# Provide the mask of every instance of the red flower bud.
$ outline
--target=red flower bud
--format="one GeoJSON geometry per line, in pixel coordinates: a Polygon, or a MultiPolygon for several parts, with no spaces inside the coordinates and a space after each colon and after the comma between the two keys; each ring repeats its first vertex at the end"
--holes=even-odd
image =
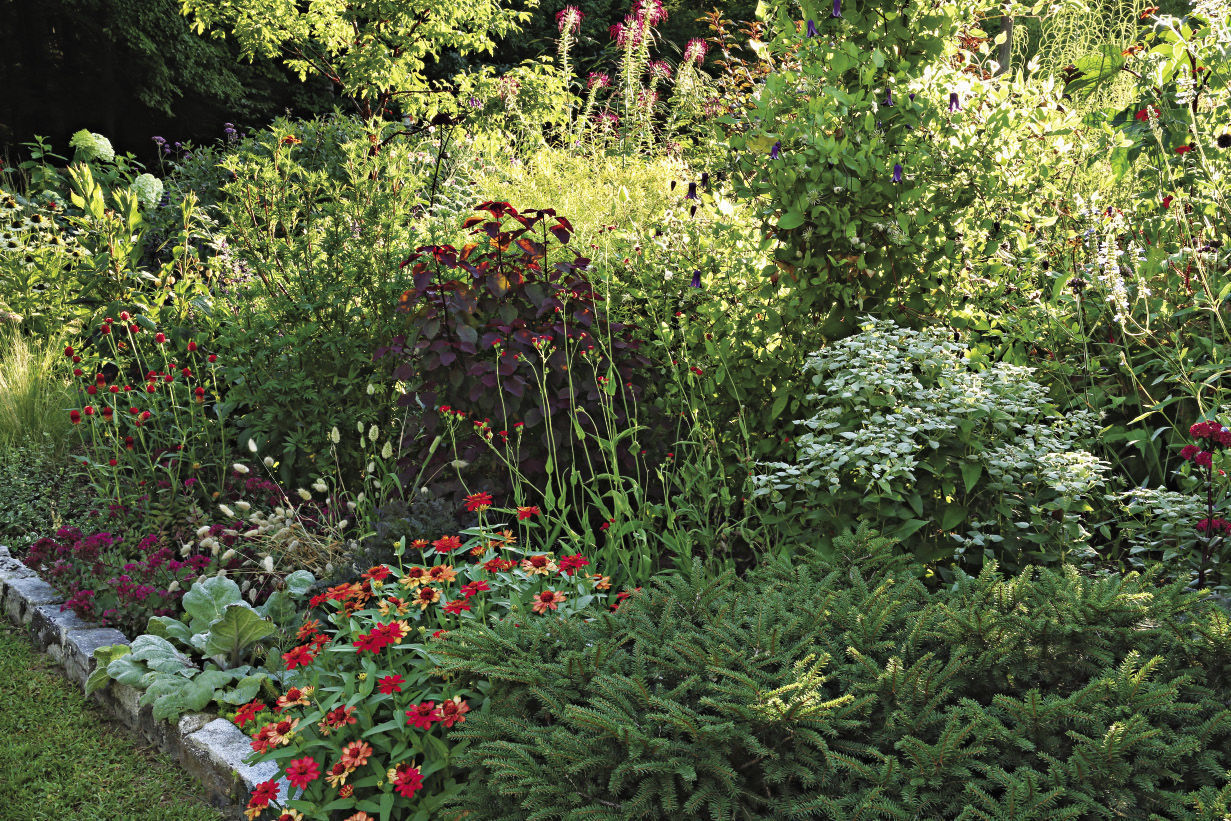
{"type": "Polygon", "coordinates": [[[160,332],[155,334],[155,343],[162,344],[166,342],[165,334],[160,332]]]}

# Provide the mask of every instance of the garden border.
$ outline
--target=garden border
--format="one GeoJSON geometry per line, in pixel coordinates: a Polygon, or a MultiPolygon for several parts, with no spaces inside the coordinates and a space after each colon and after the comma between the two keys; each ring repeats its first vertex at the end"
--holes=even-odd
{"type": "MultiPolygon", "coordinates": [[[[243,759],[252,753],[249,738],[231,722],[212,713],[188,713],[174,723],[153,718],[152,707],[139,705],[140,691],[114,681],[88,697],[117,721],[173,759],[204,787],[208,801],[231,818],[240,819],[256,783],[278,778],[278,767],[272,762],[247,765],[243,759]]],[[[7,547],[0,545],[0,609],[11,622],[25,629],[39,648],[57,662],[71,681],[84,690],[86,680],[96,667],[93,650],[107,645],[132,643],[119,631],[86,621],[70,611],[61,611],[62,597],[33,571],[11,556],[7,547]]],[[[281,794],[284,799],[286,786],[283,782],[281,794]]]]}

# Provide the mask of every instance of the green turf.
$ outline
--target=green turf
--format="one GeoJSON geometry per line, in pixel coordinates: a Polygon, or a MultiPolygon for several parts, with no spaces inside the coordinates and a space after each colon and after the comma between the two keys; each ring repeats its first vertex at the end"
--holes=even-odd
{"type": "Polygon", "coordinates": [[[35,651],[29,640],[8,624],[0,624],[0,821],[217,821],[224,816],[204,802],[199,785],[176,765],[103,716],[83,698],[83,694],[59,674],[49,657],[35,651]]]}

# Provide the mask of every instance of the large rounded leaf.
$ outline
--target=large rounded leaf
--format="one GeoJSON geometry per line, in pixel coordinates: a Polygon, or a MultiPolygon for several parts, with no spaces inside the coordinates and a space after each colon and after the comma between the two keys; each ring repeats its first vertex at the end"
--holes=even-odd
{"type": "Polygon", "coordinates": [[[214,576],[195,583],[182,599],[182,606],[190,618],[189,627],[193,633],[206,632],[211,624],[222,616],[224,611],[229,605],[241,603],[243,599],[239,586],[227,577],[214,576]]]}
{"type": "Polygon", "coordinates": [[[275,632],[276,628],[272,622],[262,618],[255,610],[244,604],[234,604],[226,607],[220,619],[211,626],[204,651],[212,657],[222,657],[227,666],[235,666],[241,663],[243,650],[275,632]]]}
{"type": "MultiPolygon", "coordinates": [[[[158,636],[144,634],[136,638],[131,645],[131,659],[144,662],[147,668],[161,673],[174,674],[183,674],[196,668],[189,658],[180,652],[167,640],[158,636]]],[[[126,657],[118,660],[124,661],[126,657]]]]}

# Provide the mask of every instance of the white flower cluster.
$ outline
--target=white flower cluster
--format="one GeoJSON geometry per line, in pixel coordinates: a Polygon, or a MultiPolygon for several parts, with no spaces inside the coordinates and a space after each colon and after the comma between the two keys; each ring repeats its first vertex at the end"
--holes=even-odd
{"type": "Polygon", "coordinates": [[[152,209],[157,206],[162,197],[164,189],[163,182],[157,177],[148,173],[143,173],[134,179],[130,185],[130,189],[145,209],[152,209]]]}
{"type": "MultiPolygon", "coordinates": [[[[1079,448],[1079,440],[1094,430],[1098,420],[1088,412],[1056,417],[1044,387],[1030,379],[1030,369],[1004,364],[977,370],[967,358],[967,349],[938,328],[919,331],[868,318],[859,333],[808,356],[805,368],[815,389],[806,399],[817,407],[812,418],[796,421],[810,430],[795,441],[797,456],[793,462],[760,463],[764,473],[753,478],[756,496],[800,492],[822,496],[853,491],[858,494],[910,493],[925,469],[934,473],[936,466],[923,463],[941,448],[960,454],[963,441],[970,452],[956,456],[980,467],[979,493],[997,494],[1008,502],[1020,527],[1030,527],[1045,498],[1048,510],[1081,511],[1083,500],[1098,492],[1110,466],[1079,448]]],[[[965,526],[974,528],[959,542],[983,543],[980,527],[991,522],[968,521],[965,526]]],[[[960,465],[954,463],[951,472],[960,486],[960,465]]]]}
{"type": "Polygon", "coordinates": [[[82,129],[75,133],[69,141],[69,146],[77,150],[77,158],[87,162],[95,160],[112,161],[115,157],[115,152],[113,146],[105,136],[82,129]]]}

